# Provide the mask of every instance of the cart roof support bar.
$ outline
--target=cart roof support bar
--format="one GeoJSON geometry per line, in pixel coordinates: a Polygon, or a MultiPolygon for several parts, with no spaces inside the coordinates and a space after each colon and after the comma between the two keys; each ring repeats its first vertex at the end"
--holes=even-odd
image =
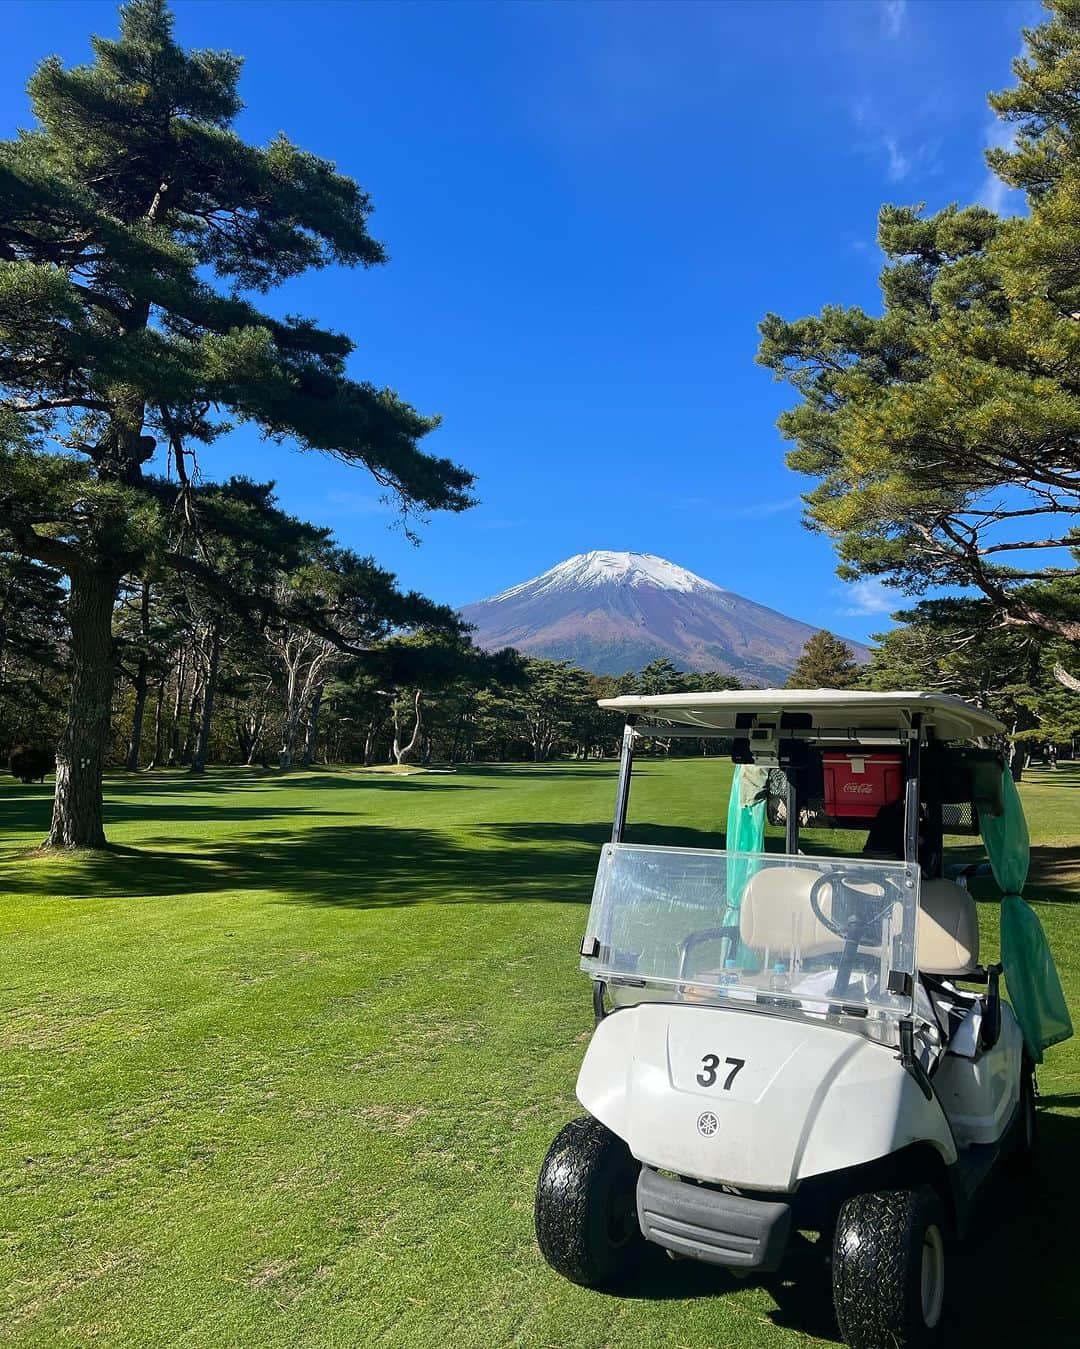
{"type": "Polygon", "coordinates": [[[786,850],[789,855],[796,855],[799,850],[799,825],[797,781],[796,770],[793,765],[789,765],[786,771],[785,807],[786,818],[785,822],[786,850]]]}
{"type": "Polygon", "coordinates": [[[922,736],[922,713],[914,713],[908,743],[905,796],[905,859],[910,865],[917,866],[919,862],[919,809],[922,736]]]}
{"type": "MultiPolygon", "coordinates": [[[[908,742],[908,730],[885,727],[811,727],[783,729],[783,738],[816,742],[861,744],[876,743],[895,745],[908,742]]],[[[701,726],[636,724],[635,733],[642,738],[708,740],[746,738],[746,729],[701,726]]]]}
{"type": "Polygon", "coordinates": [[[623,733],[617,788],[616,804],[611,841],[618,843],[622,841],[625,828],[631,780],[633,759],[634,727],[638,717],[631,715],[626,720],[623,733]]]}

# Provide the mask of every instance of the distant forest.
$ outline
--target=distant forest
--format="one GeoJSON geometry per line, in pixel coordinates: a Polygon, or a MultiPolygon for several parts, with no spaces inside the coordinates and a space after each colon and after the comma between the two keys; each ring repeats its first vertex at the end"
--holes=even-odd
{"type": "MultiPolygon", "coordinates": [[[[182,768],[199,773],[210,763],[288,767],[319,762],[364,764],[549,760],[561,757],[597,758],[617,753],[620,719],[596,706],[599,698],[740,687],[729,675],[683,672],[664,659],[618,677],[592,675],[568,662],[479,652],[443,613],[439,628],[405,637],[364,635],[362,597],[371,609],[374,578],[392,595],[394,579],[314,532],[307,553],[291,570],[262,578],[269,598],[279,602],[275,615],[245,616],[198,585],[167,577],[126,584],[113,614],[115,681],[105,762],[114,769],[182,768]],[[283,617],[286,595],[292,612],[307,615],[312,626],[283,617]],[[334,616],[334,630],[318,630],[327,611],[334,616]],[[337,629],[350,631],[352,642],[343,645],[337,629]]],[[[943,615],[900,625],[881,637],[869,665],[858,665],[843,640],[823,632],[809,641],[789,681],[789,687],[940,688],[981,702],[1008,722],[1014,754],[1023,757],[1054,742],[1063,756],[1074,753],[1080,733],[1080,696],[1054,678],[1052,649],[1014,632],[962,630],[943,615]]],[[[51,773],[52,748],[63,728],[70,685],[66,610],[69,596],[56,571],[9,552],[0,556],[0,747],[43,754],[51,773]]],[[[659,751],[677,755],[721,752],[720,742],[674,740],[659,751]]],[[[234,482],[229,490],[242,496],[252,485],[234,482]]]]}
{"type": "MultiPolygon", "coordinates": [[[[598,698],[624,693],[738,687],[724,674],[685,674],[664,660],[617,678],[593,675],[566,662],[520,657],[516,652],[482,653],[443,615],[437,629],[397,638],[370,630],[390,625],[384,614],[364,632],[371,597],[356,594],[376,576],[395,594],[387,574],[322,540],[301,565],[264,582],[279,606],[273,618],[246,618],[196,584],[143,580],[123,587],[113,618],[116,672],[105,761],[113,768],[182,767],[199,772],[212,762],[282,767],[320,762],[380,763],[464,763],[479,760],[545,760],[563,755],[594,757],[613,752],[620,732],[618,719],[596,707],[598,698]],[[283,618],[286,592],[294,620],[283,618]]],[[[0,555],[0,747],[49,753],[63,729],[70,686],[66,589],[56,571],[11,553],[0,555]]]]}

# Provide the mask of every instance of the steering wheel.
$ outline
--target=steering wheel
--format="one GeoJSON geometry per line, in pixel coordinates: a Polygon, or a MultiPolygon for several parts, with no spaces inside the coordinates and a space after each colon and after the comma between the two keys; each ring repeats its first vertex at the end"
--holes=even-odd
{"type": "Polygon", "coordinates": [[[878,871],[852,869],[845,872],[824,873],[813,883],[809,898],[813,914],[825,928],[844,942],[832,995],[844,996],[847,992],[854,963],[859,947],[876,939],[875,930],[894,904],[893,890],[899,890],[898,883],[890,876],[884,876],[878,871]],[[821,904],[821,894],[827,885],[833,894],[831,913],[825,914],[821,904]],[[858,886],[870,887],[878,893],[868,893],[858,886]]]}
{"type": "Polygon", "coordinates": [[[844,940],[855,938],[861,942],[867,940],[871,930],[886,916],[895,901],[890,891],[897,886],[895,881],[876,870],[850,870],[845,872],[824,873],[813,883],[809,898],[812,911],[826,929],[844,940]],[[833,892],[832,912],[827,914],[822,910],[820,894],[827,885],[833,892]],[[880,894],[867,893],[865,889],[857,889],[859,885],[871,887],[880,894]]]}

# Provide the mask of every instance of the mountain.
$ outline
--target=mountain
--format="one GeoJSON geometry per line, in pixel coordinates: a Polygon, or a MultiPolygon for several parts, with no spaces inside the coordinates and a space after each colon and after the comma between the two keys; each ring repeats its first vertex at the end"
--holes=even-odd
{"type": "MultiPolygon", "coordinates": [[[[595,673],[616,674],[639,669],[656,658],[669,657],[679,668],[697,671],[714,670],[765,686],[783,683],[815,628],[743,597],[666,560],[644,553],[594,551],[569,558],[546,572],[493,597],[464,606],[461,616],[475,627],[474,640],[488,651],[511,646],[527,654],[568,660],[595,673]]],[[[869,658],[868,649],[858,643],[848,642],[859,661],[869,658]]]]}

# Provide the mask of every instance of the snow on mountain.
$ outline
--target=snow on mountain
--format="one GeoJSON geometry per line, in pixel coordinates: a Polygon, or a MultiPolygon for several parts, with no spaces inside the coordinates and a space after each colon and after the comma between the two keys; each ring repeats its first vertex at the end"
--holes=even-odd
{"type": "Polygon", "coordinates": [[[480,603],[494,604],[525,594],[537,595],[573,589],[582,589],[608,584],[636,586],[651,585],[678,592],[717,591],[721,588],[685,569],[651,554],[630,552],[593,551],[571,557],[540,576],[519,584],[500,594],[480,603]]]}
{"type": "MultiPolygon", "coordinates": [[[[475,627],[474,639],[486,650],[512,646],[528,654],[570,660],[597,673],[615,674],[638,668],[659,657],[667,657],[681,668],[733,674],[748,683],[783,683],[814,627],[744,598],[669,561],[646,553],[596,551],[577,555],[493,597],[465,606],[461,615],[475,627]]],[[[849,644],[859,659],[868,658],[867,649],[854,642],[849,644]]]]}

